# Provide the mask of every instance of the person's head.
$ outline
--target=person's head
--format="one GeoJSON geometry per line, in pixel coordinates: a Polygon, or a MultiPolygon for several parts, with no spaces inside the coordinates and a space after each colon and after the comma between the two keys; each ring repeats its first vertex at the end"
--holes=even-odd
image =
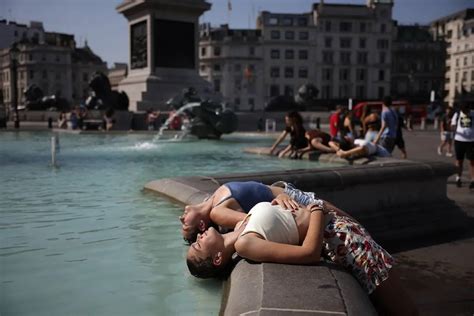
{"type": "Polygon", "coordinates": [[[296,111],[291,111],[290,113],[289,111],[285,117],[285,122],[287,125],[288,126],[299,127],[303,125],[303,119],[301,115],[296,111]]]}
{"type": "Polygon", "coordinates": [[[387,107],[390,107],[392,104],[392,98],[389,96],[385,96],[383,99],[383,105],[387,107]]]}
{"type": "Polygon", "coordinates": [[[224,242],[224,236],[211,227],[203,233],[198,235],[196,242],[192,243],[188,250],[186,259],[188,268],[191,274],[196,277],[203,278],[215,278],[224,277],[227,273],[232,259],[230,254],[229,256],[229,251],[226,251],[226,246],[224,242]]]}
{"type": "Polygon", "coordinates": [[[341,113],[342,112],[344,107],[342,106],[343,105],[337,104],[335,108],[335,109],[337,113],[341,113]]]}
{"type": "Polygon", "coordinates": [[[188,243],[192,243],[196,240],[198,233],[202,233],[209,227],[210,221],[209,215],[212,204],[212,199],[207,199],[201,203],[193,205],[189,205],[185,206],[184,212],[179,218],[182,224],[182,236],[188,243]]]}

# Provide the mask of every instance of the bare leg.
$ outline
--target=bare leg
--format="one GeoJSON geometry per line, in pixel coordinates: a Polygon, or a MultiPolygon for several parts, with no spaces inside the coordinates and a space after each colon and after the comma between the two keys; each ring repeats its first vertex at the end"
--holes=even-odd
{"type": "Polygon", "coordinates": [[[379,314],[384,315],[404,315],[402,316],[418,315],[418,310],[408,294],[404,289],[400,280],[398,273],[395,269],[391,269],[389,273],[389,278],[380,284],[370,296],[374,303],[379,314]]]}
{"type": "Polygon", "coordinates": [[[448,148],[447,153],[452,154],[452,140],[448,140],[450,141],[447,141],[447,144],[448,148]]]}
{"type": "Polygon", "coordinates": [[[402,153],[402,159],[407,159],[407,152],[405,147],[401,148],[399,148],[402,153]]]}
{"type": "Polygon", "coordinates": [[[342,158],[347,158],[352,157],[352,158],[364,156],[368,156],[368,151],[366,147],[364,146],[359,146],[346,151],[340,150],[336,152],[337,156],[338,156],[342,158]]]}
{"type": "Polygon", "coordinates": [[[339,144],[335,142],[331,141],[329,142],[329,146],[337,152],[340,148],[339,144]]]}

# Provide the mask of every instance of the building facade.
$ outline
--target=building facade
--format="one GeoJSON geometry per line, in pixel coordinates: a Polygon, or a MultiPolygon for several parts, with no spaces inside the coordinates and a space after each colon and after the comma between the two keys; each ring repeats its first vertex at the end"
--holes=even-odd
{"type": "Polygon", "coordinates": [[[262,39],[260,30],[238,29],[229,29],[227,25],[216,28],[212,28],[207,24],[201,25],[199,47],[199,72],[200,76],[212,84],[214,91],[223,95],[226,103],[231,105],[236,110],[244,110],[253,111],[257,109],[259,104],[263,104],[263,72],[264,74],[262,39]]]}
{"type": "Polygon", "coordinates": [[[457,98],[464,95],[468,95],[472,96],[474,93],[474,8],[469,8],[451,15],[441,18],[432,22],[430,26],[435,38],[444,41],[446,45],[446,61],[445,84],[445,101],[452,106],[457,98]]]}
{"type": "Polygon", "coordinates": [[[231,30],[227,26],[212,29],[207,26],[207,32],[201,32],[200,49],[201,76],[215,85],[229,102],[236,105],[236,109],[262,109],[272,98],[280,95],[293,96],[301,86],[308,83],[316,86],[320,91],[320,98],[328,100],[353,98],[364,99],[379,99],[390,92],[391,65],[392,57],[392,40],[395,30],[395,24],[392,18],[393,1],[389,0],[370,0],[364,5],[328,4],[323,1],[313,6],[310,12],[298,14],[273,13],[264,11],[257,17],[257,30],[231,30]],[[246,96],[237,96],[241,86],[235,74],[245,74],[242,66],[245,62],[249,66],[256,66],[250,72],[256,81],[255,92],[251,97],[257,104],[250,106],[241,100],[251,98],[246,96]],[[244,33],[250,35],[253,31],[256,36],[240,35],[244,33]]]}
{"type": "Polygon", "coordinates": [[[431,95],[431,91],[435,91],[435,100],[442,100],[444,93],[444,83],[446,51],[444,41],[434,38],[430,32],[429,26],[411,25],[399,25],[396,29],[396,34],[393,44],[392,54],[393,56],[392,62],[391,93],[393,97],[401,99],[407,99],[413,102],[417,103],[421,102],[426,103],[430,100],[431,95]]]}
{"type": "MultiPolygon", "coordinates": [[[[105,72],[107,68],[105,63],[86,45],[81,48],[77,48],[73,35],[51,32],[39,32],[37,27],[33,32],[22,26],[21,30],[25,29],[20,40],[14,41],[8,46],[0,50],[0,86],[2,91],[3,103],[10,109],[12,101],[12,94],[14,90],[12,59],[10,47],[14,42],[19,51],[16,69],[16,75],[17,99],[20,106],[25,104],[24,90],[35,83],[42,91],[44,95],[56,95],[76,104],[84,100],[89,94],[88,83],[94,72],[98,71],[105,72]]],[[[11,23],[0,23],[0,32],[5,33],[12,30],[11,23]]],[[[13,39],[18,38],[13,35],[13,39]]]]}

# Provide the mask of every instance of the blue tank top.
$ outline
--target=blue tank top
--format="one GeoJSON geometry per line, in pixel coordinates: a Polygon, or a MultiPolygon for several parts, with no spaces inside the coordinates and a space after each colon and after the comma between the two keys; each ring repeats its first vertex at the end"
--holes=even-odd
{"type": "Polygon", "coordinates": [[[272,191],[264,184],[253,181],[246,182],[229,182],[224,185],[230,190],[231,194],[219,202],[218,205],[231,198],[235,199],[247,214],[252,208],[252,207],[261,202],[271,202],[274,198],[272,191]]]}

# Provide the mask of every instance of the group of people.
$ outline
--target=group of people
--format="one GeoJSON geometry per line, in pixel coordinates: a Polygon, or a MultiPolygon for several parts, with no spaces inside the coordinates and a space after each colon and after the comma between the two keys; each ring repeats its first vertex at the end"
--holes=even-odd
{"type": "Polygon", "coordinates": [[[183,238],[190,244],[186,259],[190,273],[198,278],[226,277],[238,258],[242,258],[257,262],[266,262],[290,264],[311,265],[318,264],[324,258],[346,269],[356,278],[361,286],[368,294],[377,310],[384,315],[416,315],[417,311],[412,301],[403,288],[396,271],[393,257],[376,242],[358,221],[329,202],[318,198],[314,193],[298,190],[293,185],[280,181],[270,186],[252,181],[248,182],[230,182],[221,186],[211,195],[200,204],[186,206],[183,214],[180,218],[183,238]]]}
{"type": "MultiPolygon", "coordinates": [[[[57,121],[57,128],[62,129],[82,130],[89,129],[85,121],[89,118],[89,113],[86,107],[82,105],[75,106],[70,112],[64,110],[60,112],[57,121]]],[[[97,128],[108,131],[112,129],[115,123],[114,110],[111,108],[105,111],[102,120],[102,124],[97,128]]]]}
{"type": "Polygon", "coordinates": [[[285,117],[286,128],[277,139],[270,149],[270,154],[276,153],[278,145],[290,134],[290,142],[285,148],[276,154],[280,157],[300,158],[303,153],[316,150],[325,153],[334,153],[343,158],[357,158],[363,156],[370,156],[389,157],[396,146],[402,151],[402,158],[408,158],[402,132],[404,121],[397,111],[391,108],[391,97],[385,97],[380,115],[376,110],[365,107],[360,119],[362,128],[360,132],[356,129],[352,111],[344,110],[342,106],[337,106],[335,111],[329,118],[329,134],[318,129],[306,131],[303,125],[303,120],[300,114],[295,111],[289,112],[285,117]]]}

